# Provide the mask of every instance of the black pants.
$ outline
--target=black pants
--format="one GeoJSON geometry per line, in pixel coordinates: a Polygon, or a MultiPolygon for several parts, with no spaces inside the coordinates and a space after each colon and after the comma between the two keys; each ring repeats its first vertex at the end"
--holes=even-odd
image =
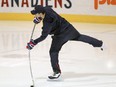
{"type": "Polygon", "coordinates": [[[69,40],[80,41],[90,44],[94,47],[101,47],[102,45],[102,41],[99,40],[89,36],[80,34],[81,33],[77,33],[79,32],[74,30],[75,33],[76,31],[76,34],[72,33],[71,35],[70,32],[67,36],[64,34],[66,33],[62,34],[65,35],[65,36],[64,36],[60,35],[62,36],[53,36],[52,38],[52,42],[51,46],[50,51],[51,65],[54,72],[61,72],[59,64],[59,60],[58,59],[59,52],[64,44],[69,40]],[[70,38],[70,39],[68,38],[72,36],[74,38],[70,38]]]}

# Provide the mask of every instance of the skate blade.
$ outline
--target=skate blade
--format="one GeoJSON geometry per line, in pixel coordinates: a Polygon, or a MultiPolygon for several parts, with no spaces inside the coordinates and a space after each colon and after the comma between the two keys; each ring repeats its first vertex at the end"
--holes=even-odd
{"type": "Polygon", "coordinates": [[[63,81],[63,78],[62,80],[61,76],[58,78],[57,78],[52,79],[48,78],[47,81],[52,81],[50,82],[55,81],[63,81]]]}

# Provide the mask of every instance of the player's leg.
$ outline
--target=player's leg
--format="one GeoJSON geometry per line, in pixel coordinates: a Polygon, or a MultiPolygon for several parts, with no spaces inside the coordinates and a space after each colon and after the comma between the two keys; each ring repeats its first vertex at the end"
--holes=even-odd
{"type": "Polygon", "coordinates": [[[103,43],[102,41],[92,37],[86,35],[82,35],[82,33],[80,36],[73,39],[74,40],[80,41],[91,44],[93,47],[101,47],[103,43]]]}
{"type": "Polygon", "coordinates": [[[59,77],[61,73],[61,70],[60,69],[58,57],[60,49],[62,48],[63,44],[64,44],[68,41],[64,41],[62,40],[64,39],[60,38],[53,37],[53,38],[50,50],[50,51],[51,65],[54,73],[53,76],[49,76],[48,78],[51,79],[55,79],[59,77]]]}

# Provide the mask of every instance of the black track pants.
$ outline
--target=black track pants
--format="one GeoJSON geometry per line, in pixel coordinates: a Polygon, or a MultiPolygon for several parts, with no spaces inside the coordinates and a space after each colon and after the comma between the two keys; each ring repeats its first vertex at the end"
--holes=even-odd
{"type": "Polygon", "coordinates": [[[52,43],[51,46],[50,50],[49,54],[50,52],[51,64],[52,68],[54,72],[60,72],[61,74],[60,65],[59,67],[59,62],[58,58],[59,52],[61,49],[63,45],[64,44],[68,41],[63,41],[63,39],[61,38],[53,37],[52,43]]]}
{"type": "Polygon", "coordinates": [[[58,36],[53,36],[52,38],[52,42],[51,47],[49,53],[50,53],[51,63],[52,68],[54,72],[61,72],[59,64],[59,62],[58,58],[59,52],[64,44],[69,40],[80,41],[90,44],[94,47],[101,47],[103,42],[99,40],[89,36],[81,34],[75,29],[73,28],[75,27],[70,26],[72,27],[68,27],[69,29],[69,30],[58,36]]]}
{"type": "Polygon", "coordinates": [[[92,37],[85,35],[80,35],[80,37],[77,37],[72,40],[79,41],[81,41],[92,45],[94,47],[101,47],[103,43],[102,41],[92,37]]]}

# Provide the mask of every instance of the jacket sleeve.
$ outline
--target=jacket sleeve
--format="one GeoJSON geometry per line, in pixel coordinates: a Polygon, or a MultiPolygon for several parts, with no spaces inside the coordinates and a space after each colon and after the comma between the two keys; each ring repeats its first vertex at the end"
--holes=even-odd
{"type": "Polygon", "coordinates": [[[35,43],[37,44],[45,39],[46,39],[46,38],[50,32],[52,28],[51,24],[47,23],[45,23],[45,24],[42,28],[42,32],[40,37],[34,40],[35,43]]]}
{"type": "Polygon", "coordinates": [[[42,30],[43,29],[42,33],[40,37],[34,40],[34,41],[36,44],[44,40],[45,38],[46,40],[46,38],[51,31],[53,26],[54,27],[56,24],[57,19],[58,21],[57,15],[54,13],[50,13],[48,14],[50,18],[46,19],[46,23],[45,21],[43,24],[42,30]]]}

